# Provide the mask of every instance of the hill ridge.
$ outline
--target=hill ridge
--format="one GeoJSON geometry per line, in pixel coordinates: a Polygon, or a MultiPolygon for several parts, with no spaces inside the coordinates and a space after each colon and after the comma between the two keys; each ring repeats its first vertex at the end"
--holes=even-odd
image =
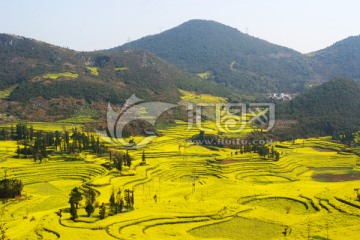
{"type": "Polygon", "coordinates": [[[244,91],[260,92],[285,91],[285,90],[295,92],[303,90],[303,86],[309,81],[311,81],[314,75],[311,68],[303,55],[295,50],[285,47],[273,44],[269,42],[243,33],[236,29],[211,20],[191,20],[173,28],[165,31],[159,34],[151,35],[109,50],[113,52],[123,49],[140,49],[150,51],[169,62],[183,69],[191,72],[195,74],[206,72],[212,72],[210,79],[226,86],[236,87],[244,91]]]}

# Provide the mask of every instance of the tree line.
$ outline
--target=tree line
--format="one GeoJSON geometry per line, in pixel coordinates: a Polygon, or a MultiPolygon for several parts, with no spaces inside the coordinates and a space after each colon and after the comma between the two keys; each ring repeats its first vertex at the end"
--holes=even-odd
{"type": "Polygon", "coordinates": [[[225,138],[221,139],[218,135],[210,134],[205,134],[205,132],[201,130],[198,135],[194,135],[191,139],[191,141],[197,144],[206,146],[227,147],[231,148],[236,149],[235,155],[239,154],[252,153],[257,153],[265,159],[273,159],[277,161],[280,160],[280,153],[275,150],[274,146],[266,144],[267,142],[271,141],[267,133],[260,131],[254,131],[249,134],[245,140],[241,141],[237,141],[237,139],[229,139],[225,138]]]}
{"type": "MultiPolygon", "coordinates": [[[[116,192],[113,188],[113,190],[108,203],[103,202],[100,206],[96,200],[97,194],[94,190],[90,188],[85,190],[81,190],[76,187],[71,191],[69,200],[70,206],[70,218],[75,221],[79,218],[78,211],[81,202],[85,197],[85,207],[84,207],[88,217],[90,217],[94,212],[96,208],[99,208],[99,215],[100,219],[104,219],[108,216],[110,216],[121,213],[125,211],[129,211],[133,210],[134,202],[134,190],[126,189],[123,191],[119,188],[116,192]]],[[[61,211],[59,214],[61,218],[61,211]]]]}
{"type": "Polygon", "coordinates": [[[15,127],[11,126],[10,129],[2,128],[0,132],[0,139],[5,140],[16,140],[20,144],[17,148],[16,152],[19,158],[21,154],[26,158],[30,156],[34,157],[34,161],[40,160],[41,164],[42,159],[48,157],[48,153],[51,151],[58,151],[69,154],[75,154],[80,152],[89,150],[96,154],[104,154],[106,150],[104,143],[100,142],[100,138],[88,133],[89,134],[82,133],[75,128],[70,131],[66,131],[61,132],[57,130],[53,132],[45,132],[40,130],[36,131],[34,130],[33,126],[28,126],[22,123],[18,123],[15,127]]]}

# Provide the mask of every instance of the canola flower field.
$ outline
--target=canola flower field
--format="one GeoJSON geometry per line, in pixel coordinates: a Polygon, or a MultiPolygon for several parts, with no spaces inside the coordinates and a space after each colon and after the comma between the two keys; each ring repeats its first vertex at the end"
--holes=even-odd
{"type": "Polygon", "coordinates": [[[264,160],[256,154],[231,154],[234,149],[220,148],[215,150],[188,143],[185,138],[197,134],[197,130],[185,131],[188,125],[184,122],[179,122],[161,130],[162,136],[157,138],[144,149],[134,150],[130,153],[134,159],[131,169],[124,169],[122,176],[115,170],[109,171],[100,165],[108,160],[106,156],[102,157],[84,153],[75,161],[68,160],[66,156],[51,157],[41,164],[37,163],[30,159],[18,159],[15,154],[17,143],[13,141],[2,141],[0,147],[2,176],[6,171],[7,177],[21,179],[25,185],[22,198],[18,200],[11,200],[0,205],[1,222],[5,224],[10,239],[201,239],[283,239],[285,230],[287,239],[341,239],[354,239],[359,236],[360,220],[360,204],[356,199],[355,189],[360,185],[358,180],[349,179],[345,176],[360,176],[359,158],[356,154],[340,152],[344,145],[331,142],[329,138],[309,139],[300,139],[294,142],[274,142],[274,146],[281,154],[280,161],[264,160]],[[97,209],[90,219],[80,206],[78,222],[70,220],[68,199],[70,190],[75,187],[83,188],[88,186],[94,188],[98,193],[97,201],[107,203],[113,188],[134,189],[135,195],[134,211],[122,213],[100,220],[97,209]],[[146,152],[146,165],[140,166],[142,150],[146,152]],[[61,218],[54,213],[63,208],[63,214],[61,218]]]}
{"type": "MultiPolygon", "coordinates": [[[[264,159],[255,153],[234,154],[235,149],[202,146],[191,143],[187,140],[200,132],[196,127],[188,129],[188,122],[177,121],[172,124],[162,124],[159,130],[161,136],[156,138],[144,148],[128,151],[134,160],[131,167],[123,167],[121,174],[115,169],[110,170],[102,166],[110,160],[108,154],[97,156],[89,152],[82,152],[75,159],[66,154],[55,154],[46,159],[40,164],[29,158],[17,158],[16,150],[18,143],[14,141],[0,141],[0,177],[21,179],[24,185],[22,198],[4,201],[0,205],[0,222],[6,229],[6,236],[10,239],[72,239],[76,240],[95,239],[190,239],[235,239],[357,239],[360,235],[360,206],[355,189],[360,188],[360,158],[343,144],[333,142],[330,137],[307,139],[299,139],[289,142],[273,142],[272,146],[280,153],[280,161],[264,159]],[[134,189],[135,201],[134,210],[110,216],[100,220],[99,208],[88,218],[84,208],[85,200],[81,201],[78,213],[79,217],[76,221],[70,220],[69,203],[69,193],[75,187],[86,189],[91,188],[96,191],[98,204],[108,203],[113,189],[134,189]],[[141,164],[143,150],[146,155],[146,165],[141,164]],[[62,215],[55,214],[62,209],[62,215]]],[[[69,123],[33,123],[34,129],[41,129],[45,131],[62,130],[65,124],[70,129],[74,126],[69,123]]],[[[216,124],[210,120],[203,124],[207,134],[217,133],[216,124]]],[[[187,100],[199,101],[186,93],[187,100]]],[[[248,127],[243,131],[251,132],[254,127],[248,127]]],[[[81,123],[75,126],[80,129],[81,123]]],[[[115,145],[108,147],[116,149],[115,145]]]]}

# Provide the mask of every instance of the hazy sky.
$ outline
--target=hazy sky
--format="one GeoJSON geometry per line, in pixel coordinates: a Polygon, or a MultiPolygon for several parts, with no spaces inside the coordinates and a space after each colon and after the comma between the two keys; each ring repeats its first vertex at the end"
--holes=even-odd
{"type": "Polygon", "coordinates": [[[11,33],[40,40],[57,45],[77,50],[98,50],[118,46],[130,40],[135,40],[144,36],[158,33],[176,26],[191,19],[203,19],[214,20],[233,27],[256,37],[306,53],[324,48],[348,36],[360,34],[360,1],[352,0],[223,0],[66,0],[0,0],[0,33],[11,33]]]}

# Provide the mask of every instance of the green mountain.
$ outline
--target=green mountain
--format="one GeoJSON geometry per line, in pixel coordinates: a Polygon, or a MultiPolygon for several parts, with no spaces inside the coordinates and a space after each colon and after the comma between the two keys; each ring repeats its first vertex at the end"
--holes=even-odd
{"type": "MultiPolygon", "coordinates": [[[[113,49],[95,52],[79,52],[55,46],[42,42],[14,35],[0,34],[0,111],[23,119],[54,120],[68,117],[78,110],[90,108],[98,112],[105,111],[107,102],[121,104],[134,93],[140,98],[147,100],[157,100],[175,103],[180,99],[179,89],[227,97],[233,101],[239,100],[245,94],[254,94],[269,92],[303,92],[308,84],[322,82],[337,76],[346,76],[356,80],[360,80],[360,37],[351,37],[322,50],[306,55],[301,54],[293,50],[270,43],[243,33],[235,29],[213,21],[199,20],[193,20],[157,35],[149,36],[113,49]]],[[[282,119],[294,119],[302,124],[295,130],[305,135],[310,134],[313,129],[316,133],[336,134],[339,128],[336,124],[343,121],[352,129],[356,127],[358,96],[351,89],[358,89],[355,83],[344,80],[337,84],[333,81],[310,90],[292,101],[287,105],[279,108],[282,119]],[[326,114],[330,105],[346,106],[338,109],[334,117],[327,120],[326,114]],[[327,128],[315,125],[325,123],[327,128]],[[320,90],[327,87],[331,89],[320,90]]]]}
{"type": "Polygon", "coordinates": [[[291,101],[278,105],[278,110],[276,116],[278,121],[277,126],[273,131],[283,138],[290,138],[318,136],[332,136],[336,138],[343,134],[348,134],[360,130],[360,84],[352,80],[344,78],[338,78],[322,84],[322,85],[312,88],[308,91],[299,95],[291,101]],[[286,122],[292,122],[286,129],[286,122]]]}
{"type": "Polygon", "coordinates": [[[82,109],[84,105],[89,105],[106,110],[106,103],[123,104],[125,100],[133,94],[140,98],[147,100],[157,100],[175,103],[179,102],[180,96],[178,89],[191,90],[195,89],[199,92],[225,96],[229,96],[232,91],[224,88],[220,88],[214,83],[204,84],[200,78],[185,72],[149,53],[142,51],[119,51],[115,53],[78,52],[34,40],[12,35],[0,34],[0,88],[4,92],[10,89],[7,97],[0,102],[0,110],[10,113],[21,118],[40,119],[47,120],[68,117],[77,109],[82,109]]]}
{"type": "Polygon", "coordinates": [[[187,71],[204,76],[218,83],[228,86],[235,87],[243,91],[249,92],[272,92],[276,91],[289,92],[293,92],[302,91],[305,84],[313,80],[315,75],[308,61],[307,57],[298,52],[281,46],[275,45],[260,39],[245,34],[235,29],[213,21],[201,20],[191,20],[179,26],[156,35],[146,37],[126,44],[122,46],[111,49],[111,52],[121,51],[125,49],[140,49],[152,52],[158,56],[173,64],[187,71]]]}
{"type": "Polygon", "coordinates": [[[312,64],[311,64],[313,68],[318,74],[321,78],[327,80],[336,77],[343,76],[351,78],[355,80],[360,80],[360,36],[354,36],[345,39],[336,43],[329,47],[319,51],[309,54],[312,64]]]}

